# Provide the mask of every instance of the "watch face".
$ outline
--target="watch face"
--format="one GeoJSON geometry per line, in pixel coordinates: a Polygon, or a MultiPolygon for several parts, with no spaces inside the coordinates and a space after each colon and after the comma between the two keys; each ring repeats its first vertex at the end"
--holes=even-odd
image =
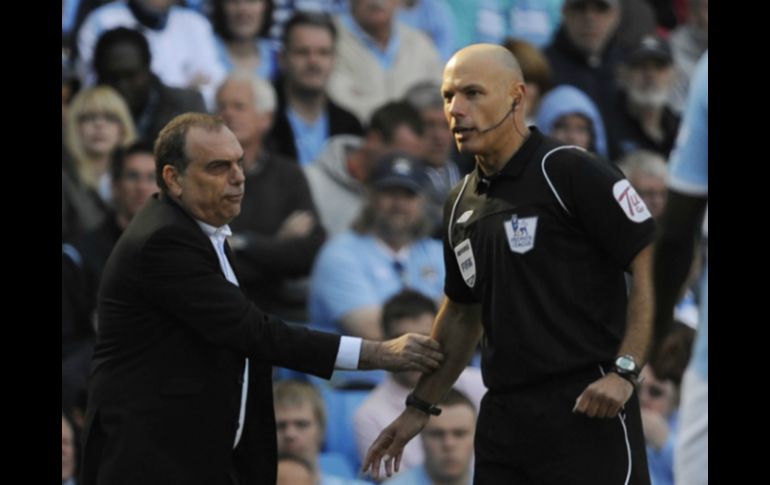
{"type": "Polygon", "coordinates": [[[617,358],[615,365],[619,368],[626,371],[632,372],[636,370],[637,366],[633,359],[626,356],[622,356],[617,358]]]}

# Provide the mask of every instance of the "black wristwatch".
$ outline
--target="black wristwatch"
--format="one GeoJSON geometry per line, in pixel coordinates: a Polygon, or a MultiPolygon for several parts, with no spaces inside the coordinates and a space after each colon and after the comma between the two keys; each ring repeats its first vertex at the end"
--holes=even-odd
{"type": "Polygon", "coordinates": [[[405,402],[406,406],[410,406],[414,407],[427,414],[437,416],[441,414],[442,410],[438,407],[427,402],[421,399],[416,397],[413,393],[409,393],[407,397],[405,402]]]}
{"type": "Polygon", "coordinates": [[[636,362],[633,356],[627,354],[619,357],[615,360],[612,371],[616,373],[630,382],[635,386],[637,385],[641,369],[636,362]]]}

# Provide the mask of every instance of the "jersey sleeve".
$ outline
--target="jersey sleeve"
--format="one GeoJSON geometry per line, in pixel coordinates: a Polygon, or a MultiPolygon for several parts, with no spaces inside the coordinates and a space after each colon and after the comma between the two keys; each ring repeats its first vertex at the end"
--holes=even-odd
{"type": "Polygon", "coordinates": [[[654,239],[655,227],[652,217],[643,200],[620,171],[614,166],[589,154],[575,150],[562,150],[544,165],[546,173],[550,172],[555,191],[561,195],[561,205],[586,233],[588,237],[599,245],[622,268],[626,270],[636,255],[654,239]]]}

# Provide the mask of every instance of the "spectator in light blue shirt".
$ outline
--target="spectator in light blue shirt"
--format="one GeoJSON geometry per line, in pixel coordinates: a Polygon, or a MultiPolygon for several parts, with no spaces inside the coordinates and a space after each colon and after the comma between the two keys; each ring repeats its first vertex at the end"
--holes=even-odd
{"type": "Polygon", "coordinates": [[[371,191],[364,209],[352,229],[326,243],[316,261],[311,280],[309,311],[313,324],[323,329],[344,329],[350,334],[382,340],[380,315],[383,301],[405,287],[413,288],[437,300],[443,295],[444,266],[441,242],[425,237],[431,226],[426,215],[424,191],[427,185],[427,176],[421,164],[406,155],[394,154],[387,157],[378,164],[370,179],[371,191]]]}

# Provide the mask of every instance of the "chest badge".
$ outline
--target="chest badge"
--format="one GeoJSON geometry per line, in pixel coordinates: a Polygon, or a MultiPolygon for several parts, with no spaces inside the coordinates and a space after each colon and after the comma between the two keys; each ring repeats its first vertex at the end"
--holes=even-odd
{"type": "Polygon", "coordinates": [[[516,253],[523,254],[534,248],[535,239],[538,217],[519,218],[515,213],[511,219],[503,222],[510,250],[516,253]]]}
{"type": "Polygon", "coordinates": [[[471,244],[470,239],[466,239],[457,245],[454,249],[458,265],[460,269],[462,276],[469,287],[474,288],[476,277],[476,272],[475,261],[471,244]]]}

